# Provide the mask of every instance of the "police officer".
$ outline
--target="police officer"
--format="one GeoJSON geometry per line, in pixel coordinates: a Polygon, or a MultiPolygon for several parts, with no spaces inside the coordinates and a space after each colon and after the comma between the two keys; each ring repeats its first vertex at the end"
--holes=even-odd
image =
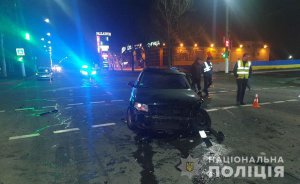
{"type": "Polygon", "coordinates": [[[213,58],[210,56],[209,55],[203,65],[203,69],[204,83],[204,88],[203,93],[204,91],[205,95],[204,97],[209,97],[208,90],[208,89],[212,83],[212,70],[213,68],[211,60],[213,58]]]}
{"type": "Polygon", "coordinates": [[[242,60],[238,60],[234,67],[234,69],[233,71],[236,78],[237,84],[237,98],[236,96],[237,105],[244,105],[244,97],[246,88],[248,81],[250,75],[251,77],[252,71],[251,63],[249,60],[249,54],[247,54],[245,53],[242,58],[242,60]]]}

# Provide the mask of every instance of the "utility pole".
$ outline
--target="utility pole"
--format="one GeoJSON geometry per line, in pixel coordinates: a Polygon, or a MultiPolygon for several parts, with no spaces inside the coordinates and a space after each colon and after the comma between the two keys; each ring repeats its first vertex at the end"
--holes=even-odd
{"type": "Polygon", "coordinates": [[[2,73],[4,77],[7,77],[6,62],[5,57],[4,42],[4,36],[2,32],[1,35],[1,51],[2,59],[1,57],[2,61],[2,73]]]}
{"type": "MultiPolygon", "coordinates": [[[[229,42],[229,8],[227,2],[226,4],[226,41],[228,40],[229,42]]],[[[225,60],[225,73],[229,73],[229,62],[228,55],[225,60]]],[[[228,49],[229,52],[229,45],[227,49],[228,49]]]]}
{"type": "Polygon", "coordinates": [[[216,25],[217,9],[217,0],[213,0],[213,14],[212,18],[213,16],[212,25],[212,39],[213,41],[211,42],[216,43],[216,25]]]}

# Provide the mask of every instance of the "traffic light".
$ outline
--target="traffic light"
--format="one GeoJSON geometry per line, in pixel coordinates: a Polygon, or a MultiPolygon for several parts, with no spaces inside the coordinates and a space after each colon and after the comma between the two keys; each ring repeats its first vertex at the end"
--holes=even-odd
{"type": "Polygon", "coordinates": [[[229,40],[226,40],[225,43],[225,47],[227,47],[228,48],[230,44],[229,40]]]}
{"type": "Polygon", "coordinates": [[[229,57],[229,50],[226,48],[225,52],[222,53],[222,58],[224,58],[224,59],[229,57]]]}
{"type": "Polygon", "coordinates": [[[24,61],[24,58],[20,56],[18,58],[17,56],[17,61],[22,62],[24,61]]]}

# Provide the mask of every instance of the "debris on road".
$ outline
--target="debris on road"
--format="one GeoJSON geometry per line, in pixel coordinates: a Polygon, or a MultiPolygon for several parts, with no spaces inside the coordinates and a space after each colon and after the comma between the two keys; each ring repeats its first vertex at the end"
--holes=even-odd
{"type": "Polygon", "coordinates": [[[54,110],[46,112],[40,114],[40,116],[45,116],[51,114],[57,113],[58,111],[59,110],[55,109],[54,110]]]}

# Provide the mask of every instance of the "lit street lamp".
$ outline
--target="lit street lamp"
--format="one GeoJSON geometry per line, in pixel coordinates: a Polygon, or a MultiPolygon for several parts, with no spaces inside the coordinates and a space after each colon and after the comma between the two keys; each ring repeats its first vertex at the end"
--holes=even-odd
{"type": "Polygon", "coordinates": [[[50,37],[51,35],[51,33],[49,32],[45,34],[50,37]]]}
{"type": "Polygon", "coordinates": [[[44,22],[49,23],[50,23],[50,22],[49,18],[45,18],[44,21],[44,22]]]}

